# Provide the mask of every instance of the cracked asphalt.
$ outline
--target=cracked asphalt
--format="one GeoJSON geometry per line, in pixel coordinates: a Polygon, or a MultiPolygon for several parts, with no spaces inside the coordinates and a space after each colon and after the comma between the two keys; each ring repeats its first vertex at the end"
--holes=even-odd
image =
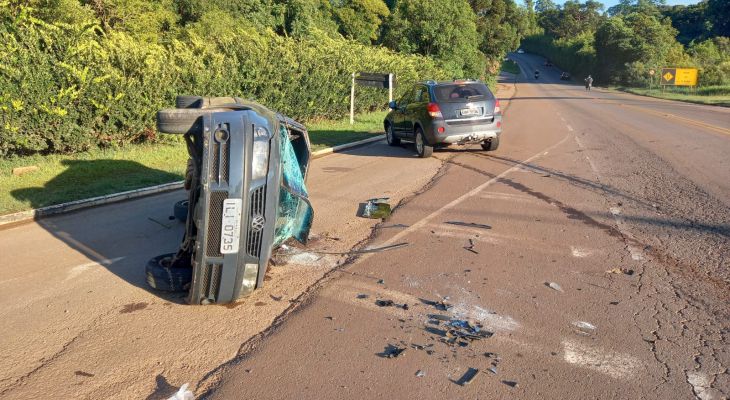
{"type": "Polygon", "coordinates": [[[724,399],[730,397],[729,301],[730,267],[730,110],[658,100],[571,85],[558,80],[559,71],[543,67],[540,57],[514,54],[525,72],[540,68],[542,78],[500,83],[499,96],[506,111],[500,150],[485,154],[478,146],[437,151],[432,159],[416,159],[410,145],[392,148],[381,142],[314,161],[309,184],[316,212],[313,242],[307,247],[295,247],[275,258],[264,288],[230,306],[187,306],[180,296],[165,295],[145,288],[142,268],[147,258],[174,249],[183,229],[175,223],[168,229],[147,219],[166,220],[180,191],[78,212],[0,231],[0,314],[5,322],[0,329],[0,398],[94,398],[165,399],[188,381],[199,399],[376,398],[724,399]],[[355,217],[361,200],[388,195],[397,206],[392,216],[383,222],[355,217]],[[450,341],[455,330],[444,319],[467,320],[494,335],[477,340],[450,341]],[[384,246],[408,242],[408,247],[350,257],[312,253],[384,246]],[[395,349],[406,349],[399,356],[387,357],[395,349]],[[469,368],[479,371],[467,380],[469,368]]]}

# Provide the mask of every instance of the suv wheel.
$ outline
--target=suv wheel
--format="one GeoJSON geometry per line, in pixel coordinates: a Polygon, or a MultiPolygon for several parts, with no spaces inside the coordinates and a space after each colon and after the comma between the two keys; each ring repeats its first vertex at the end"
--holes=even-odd
{"type": "Polygon", "coordinates": [[[488,141],[483,142],[481,145],[482,149],[486,151],[493,151],[498,149],[499,145],[499,139],[500,138],[496,137],[488,141]]]}
{"type": "Polygon", "coordinates": [[[388,124],[386,130],[386,137],[387,143],[391,146],[395,146],[400,145],[401,141],[400,138],[396,137],[393,132],[392,124],[388,124]]]}
{"type": "Polygon", "coordinates": [[[422,158],[427,158],[432,156],[433,150],[433,146],[428,145],[425,139],[425,137],[421,128],[417,126],[415,134],[415,145],[418,156],[422,158]]]}

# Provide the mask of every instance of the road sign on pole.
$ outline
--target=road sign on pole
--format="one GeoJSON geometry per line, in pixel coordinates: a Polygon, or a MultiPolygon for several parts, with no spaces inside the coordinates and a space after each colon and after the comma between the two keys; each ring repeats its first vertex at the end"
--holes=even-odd
{"type": "Polygon", "coordinates": [[[662,68],[661,77],[661,85],[680,86],[696,86],[698,78],[698,70],[695,68],[662,68]]]}
{"type": "Polygon", "coordinates": [[[352,74],[351,98],[350,115],[350,123],[354,125],[354,113],[355,91],[355,86],[357,85],[382,89],[388,89],[389,93],[389,102],[393,100],[394,74],[390,73],[386,74],[374,73],[358,72],[352,74]]]}

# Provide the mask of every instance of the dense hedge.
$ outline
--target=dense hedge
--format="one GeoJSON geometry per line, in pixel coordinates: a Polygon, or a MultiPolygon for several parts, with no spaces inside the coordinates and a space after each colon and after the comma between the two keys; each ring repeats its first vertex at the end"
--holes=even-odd
{"type": "MultiPolygon", "coordinates": [[[[96,24],[80,24],[48,23],[34,17],[28,10],[15,14],[0,10],[0,156],[82,151],[93,147],[111,147],[155,138],[154,119],[156,110],[174,105],[174,97],[179,94],[216,95],[235,95],[256,100],[293,117],[304,119],[341,117],[349,111],[350,74],[355,71],[393,71],[401,83],[422,79],[440,79],[450,75],[429,58],[402,55],[383,48],[362,45],[315,32],[302,40],[280,36],[269,30],[255,30],[222,15],[213,16],[171,39],[162,41],[141,41],[123,32],[105,32],[96,24]]],[[[363,111],[385,106],[388,92],[359,88],[357,111],[363,111]]]]}

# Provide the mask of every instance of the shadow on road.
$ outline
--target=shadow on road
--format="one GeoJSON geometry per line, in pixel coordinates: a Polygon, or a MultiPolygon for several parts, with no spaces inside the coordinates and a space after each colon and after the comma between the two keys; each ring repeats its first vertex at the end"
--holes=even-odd
{"type": "MultiPolygon", "coordinates": [[[[168,203],[152,197],[84,210],[38,220],[37,224],[56,238],[94,262],[75,267],[80,273],[101,266],[130,284],[148,291],[170,302],[182,303],[185,293],[170,293],[153,290],[147,285],[144,268],[146,260],[157,255],[174,251],[183,235],[184,225],[171,218],[174,201],[183,199],[185,195],[177,192],[160,195],[170,199],[168,203]]],[[[10,194],[17,199],[29,202],[34,209],[60,203],[59,199],[77,198],[88,198],[182,179],[179,175],[150,168],[134,161],[108,160],[77,160],[63,161],[68,168],[43,186],[13,190],[10,194]]]]}

